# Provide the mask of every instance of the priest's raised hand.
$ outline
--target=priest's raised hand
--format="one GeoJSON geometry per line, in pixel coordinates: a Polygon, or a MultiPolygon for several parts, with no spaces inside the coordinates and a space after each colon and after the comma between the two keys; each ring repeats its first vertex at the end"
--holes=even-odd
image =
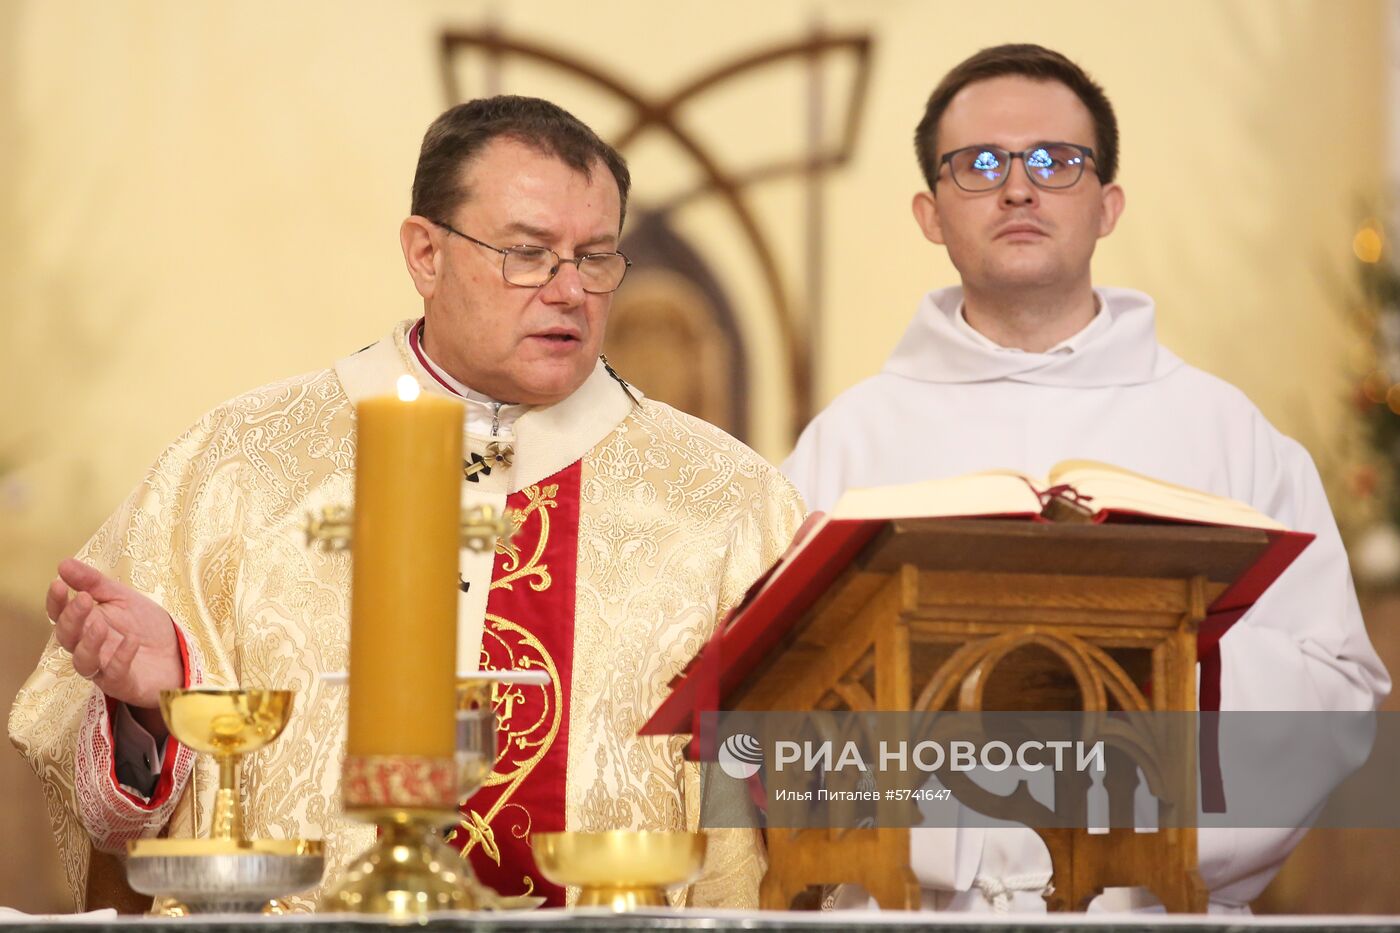
{"type": "Polygon", "coordinates": [[[170,613],[149,597],[107,576],[80,560],[69,558],[58,564],[58,576],[48,588],[46,603],[48,617],[54,621],[57,641],[71,653],[74,670],[116,700],[130,705],[142,725],[159,734],[164,732],[158,712],[160,690],[181,687],[184,678],[183,663],[170,613]]]}

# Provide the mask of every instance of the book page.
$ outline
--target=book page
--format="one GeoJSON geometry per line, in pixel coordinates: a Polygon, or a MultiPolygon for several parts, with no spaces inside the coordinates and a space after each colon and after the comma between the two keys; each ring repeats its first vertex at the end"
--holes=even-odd
{"type": "Polygon", "coordinates": [[[928,517],[942,518],[1011,515],[1028,517],[1041,514],[1042,507],[1039,495],[1031,480],[1013,471],[999,470],[901,485],[846,490],[829,513],[814,521],[801,541],[789,547],[770,570],[752,586],[743,603],[750,602],[771,585],[793,561],[818,539],[828,523],[841,520],[872,521],[928,517]]]}
{"type": "Polygon", "coordinates": [[[1287,530],[1285,526],[1244,503],[1144,476],[1112,465],[1086,460],[1072,460],[1059,463],[1051,470],[1050,481],[1052,485],[1067,484],[1083,497],[1090,497],[1085,504],[1094,511],[1130,511],[1165,517],[1205,523],[1279,530],[1287,530]]]}
{"type": "Polygon", "coordinates": [[[1042,507],[1036,490],[1041,484],[1012,471],[990,471],[943,479],[927,480],[904,485],[846,490],[830,512],[831,519],[891,519],[996,515],[1038,515],[1042,507]]]}

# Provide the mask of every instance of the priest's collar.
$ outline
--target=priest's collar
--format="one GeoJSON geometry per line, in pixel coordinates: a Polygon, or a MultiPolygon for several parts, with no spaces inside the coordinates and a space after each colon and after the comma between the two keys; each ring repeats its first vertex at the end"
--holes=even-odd
{"type": "MultiPolygon", "coordinates": [[[[496,470],[488,477],[493,487],[498,481],[506,486],[501,491],[510,494],[544,479],[579,460],[622,425],[637,404],[632,397],[642,395],[634,387],[625,393],[600,359],[584,383],[568,397],[551,405],[523,406],[514,423],[513,466],[507,471],[496,470]]],[[[398,378],[407,373],[415,377],[425,391],[456,397],[419,362],[409,340],[417,320],[401,321],[386,338],[336,363],[333,370],[352,404],[373,396],[394,395],[398,378]]],[[[463,426],[468,440],[489,438],[489,428],[484,434],[463,426]]]]}
{"type": "Polygon", "coordinates": [[[993,342],[970,327],[962,317],[963,288],[953,286],[927,293],[901,340],[885,364],[886,373],[930,383],[968,383],[1008,381],[1050,386],[1085,387],[1138,384],[1155,381],[1182,365],[1181,360],[1157,343],[1152,299],[1140,292],[1118,288],[1094,288],[1099,313],[1077,334],[1047,353],[1014,352],[993,342]]]}
{"type": "Polygon", "coordinates": [[[528,405],[503,403],[470,388],[453,377],[429,356],[423,342],[425,320],[421,319],[408,330],[408,343],[413,355],[413,359],[421,371],[413,373],[422,383],[424,375],[465,402],[467,410],[467,432],[473,435],[498,437],[512,435],[515,420],[528,409],[528,405]]]}
{"type": "MultiPolygon", "coordinates": [[[[1077,351],[1094,337],[1096,333],[1110,325],[1111,321],[1103,311],[1103,305],[1098,295],[1094,294],[1094,315],[1086,326],[1079,331],[1046,350],[1041,352],[1045,355],[1068,355],[1077,351]]],[[[964,301],[959,303],[957,310],[953,317],[954,326],[974,341],[993,351],[1016,353],[1027,353],[1023,349],[1001,345],[974,328],[966,319],[966,305],[964,301]]]]}

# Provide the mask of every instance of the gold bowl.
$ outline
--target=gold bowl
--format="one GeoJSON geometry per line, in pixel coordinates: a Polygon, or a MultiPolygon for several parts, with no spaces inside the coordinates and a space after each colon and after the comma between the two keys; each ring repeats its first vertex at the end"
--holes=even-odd
{"type": "Polygon", "coordinates": [[[577,906],[603,906],[622,911],[643,907],[668,906],[665,890],[694,881],[702,871],[707,839],[702,833],[619,831],[539,833],[531,835],[536,864],[545,877],[557,884],[581,888],[577,906]]]}

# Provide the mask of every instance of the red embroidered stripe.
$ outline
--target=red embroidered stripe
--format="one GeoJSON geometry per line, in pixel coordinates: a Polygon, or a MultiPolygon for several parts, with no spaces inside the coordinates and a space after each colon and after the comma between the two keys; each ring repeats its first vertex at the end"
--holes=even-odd
{"type": "Polygon", "coordinates": [[[531,834],[564,830],[569,708],[574,638],[580,481],[581,469],[577,462],[553,476],[508,497],[506,507],[522,515],[522,524],[507,547],[498,547],[483,636],[481,668],[497,670],[543,669],[551,675],[551,685],[498,687],[492,698],[499,725],[500,757],[486,787],[476,793],[463,808],[463,818],[451,841],[460,849],[464,847],[479,878],[501,894],[544,896],[547,906],[564,906],[564,889],[539,875],[531,850],[531,834]]]}

